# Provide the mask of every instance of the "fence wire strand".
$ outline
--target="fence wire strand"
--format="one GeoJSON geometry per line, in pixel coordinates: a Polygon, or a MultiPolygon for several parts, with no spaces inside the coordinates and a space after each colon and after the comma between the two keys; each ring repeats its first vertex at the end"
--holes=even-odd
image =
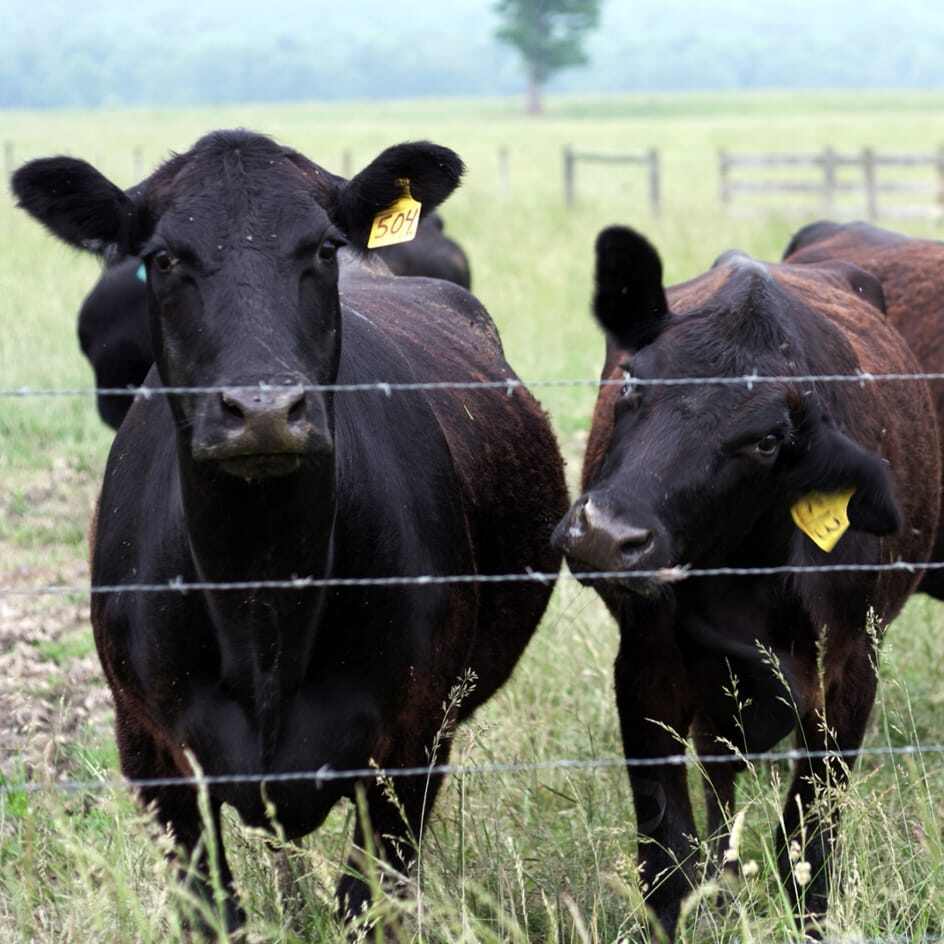
{"type": "Polygon", "coordinates": [[[358,588],[421,587],[464,584],[533,583],[553,584],[558,578],[592,582],[606,580],[647,580],[665,584],[671,584],[694,578],[763,576],[844,573],[900,572],[912,574],[944,568],[944,561],[913,562],[897,561],[876,564],[786,565],[759,567],[731,567],[695,568],[680,566],[649,570],[540,572],[528,571],[519,573],[397,576],[377,577],[293,577],[279,580],[213,581],[185,582],[182,577],[161,583],[93,584],[89,586],[71,585],[52,585],[25,587],[10,585],[0,586],[0,596],[64,595],[177,592],[334,589],[358,588]]]}
{"type": "Polygon", "coordinates": [[[18,793],[99,791],[124,788],[147,789],[166,787],[201,787],[254,783],[265,784],[309,782],[319,786],[325,783],[375,778],[394,779],[440,776],[483,776],[513,773],[596,770],[603,769],[636,769],[666,766],[693,766],[750,763],[785,763],[809,760],[854,760],[860,757],[894,758],[944,754],[944,744],[912,745],[823,750],[790,749],[781,751],[747,752],[734,751],[721,754],[699,755],[684,753],[654,757],[567,759],[527,762],[494,762],[472,765],[430,764],[411,767],[370,767],[335,770],[326,765],[317,770],[295,771],[276,773],[248,773],[186,776],[163,778],[118,779],[4,782],[0,781],[0,795],[18,793]]]}
{"type": "MultiPolygon", "coordinates": [[[[205,786],[253,783],[311,782],[317,787],[329,782],[370,778],[430,777],[444,775],[477,776],[513,773],[736,763],[777,763],[819,759],[854,759],[865,755],[886,758],[944,754],[944,744],[870,747],[846,750],[800,750],[698,755],[683,753],[658,757],[563,759],[533,762],[497,762],[474,765],[434,764],[414,767],[335,770],[325,766],[317,770],[274,773],[247,773],[166,778],[0,782],[0,796],[21,792],[59,791],[78,792],[129,787],[139,789],[176,786],[205,786]]],[[[0,586],[0,596],[223,591],[292,590],[351,588],[415,587],[481,583],[552,583],[561,578],[592,582],[599,580],[651,580],[666,584],[699,577],[797,575],[817,573],[898,572],[916,573],[944,568],[944,561],[918,562],[897,561],[879,564],[845,564],[696,568],[683,566],[652,570],[543,573],[475,574],[372,577],[292,577],[284,580],[210,581],[185,582],[181,576],[168,582],[85,586],[49,585],[34,587],[0,586]]],[[[736,376],[656,378],[551,379],[528,381],[519,380],[325,384],[266,384],[184,387],[0,388],[0,398],[35,398],[109,395],[136,397],[199,395],[242,390],[270,391],[286,387],[324,393],[375,392],[390,396],[395,392],[462,390],[497,390],[512,396],[518,389],[620,386],[627,382],[639,387],[711,385],[743,386],[750,390],[756,384],[809,383],[853,383],[861,385],[885,381],[944,381],[944,372],[765,375],[754,373],[736,376]]]]}
{"type": "Polygon", "coordinates": [[[310,384],[282,384],[270,383],[197,386],[46,388],[21,387],[0,389],[0,398],[72,397],[97,395],[140,397],[197,395],[241,391],[269,391],[289,388],[315,393],[379,392],[389,396],[394,392],[464,390],[490,390],[505,391],[509,396],[518,389],[620,386],[628,380],[634,385],[644,387],[705,385],[744,386],[750,389],[756,384],[810,383],[852,383],[861,385],[887,381],[944,381],[944,372],[884,373],[859,372],[848,374],[761,375],[756,373],[734,376],[722,376],[659,378],[549,378],[526,381],[515,378],[489,381],[366,382],[360,383],[310,384]]]}

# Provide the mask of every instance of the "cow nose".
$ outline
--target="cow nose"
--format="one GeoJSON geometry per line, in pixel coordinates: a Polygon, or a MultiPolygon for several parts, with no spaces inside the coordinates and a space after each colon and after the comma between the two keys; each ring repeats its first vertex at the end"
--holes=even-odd
{"type": "Polygon", "coordinates": [[[644,558],[653,545],[653,530],[637,526],[614,515],[607,509],[596,504],[591,497],[581,499],[555,532],[554,542],[567,556],[584,569],[611,572],[629,569],[644,558]]]}
{"type": "Polygon", "coordinates": [[[302,387],[293,387],[288,389],[271,391],[259,390],[234,390],[224,391],[221,395],[224,416],[230,429],[235,432],[259,432],[267,429],[274,430],[300,422],[305,418],[306,395],[302,387]]]}
{"type": "Polygon", "coordinates": [[[305,390],[299,386],[272,390],[256,389],[233,389],[221,393],[221,409],[225,439],[228,444],[227,452],[231,454],[264,454],[295,453],[303,450],[311,428],[308,418],[308,405],[305,390]]]}

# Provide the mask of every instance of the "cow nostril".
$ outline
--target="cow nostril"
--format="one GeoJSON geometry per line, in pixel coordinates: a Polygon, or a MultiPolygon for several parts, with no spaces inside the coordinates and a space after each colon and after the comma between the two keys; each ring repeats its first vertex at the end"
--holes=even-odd
{"type": "Polygon", "coordinates": [[[619,549],[622,554],[627,555],[636,554],[650,543],[652,539],[652,531],[649,529],[632,528],[622,532],[619,536],[619,549]]]}
{"type": "Polygon", "coordinates": [[[297,423],[301,421],[305,418],[306,408],[306,397],[304,391],[298,394],[297,399],[291,403],[288,411],[287,418],[289,423],[297,423]]]}
{"type": "Polygon", "coordinates": [[[222,393],[221,397],[222,413],[224,418],[230,426],[241,426],[244,422],[246,418],[243,406],[238,399],[227,393],[222,393]]]}

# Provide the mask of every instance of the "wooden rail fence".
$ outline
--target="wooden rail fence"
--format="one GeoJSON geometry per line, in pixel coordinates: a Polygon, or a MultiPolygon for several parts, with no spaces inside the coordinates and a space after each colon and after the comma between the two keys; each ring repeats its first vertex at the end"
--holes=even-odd
{"type": "Polygon", "coordinates": [[[648,169],[648,190],[649,202],[653,215],[658,216],[661,211],[661,176],[660,157],[657,149],[652,148],[645,152],[636,154],[622,154],[578,152],[568,145],[563,152],[563,172],[565,204],[570,209],[576,204],[576,166],[578,162],[605,164],[624,164],[640,166],[648,169]]]}
{"type": "MultiPolygon", "coordinates": [[[[736,199],[747,196],[804,195],[817,199],[819,212],[828,216],[836,215],[840,202],[845,201],[847,211],[850,196],[860,200],[855,210],[873,221],[879,218],[933,218],[944,224],[944,146],[927,153],[882,153],[867,147],[856,153],[843,153],[828,147],[817,153],[741,153],[719,150],[720,198],[723,209],[732,210],[736,199]],[[931,171],[922,179],[888,179],[896,171],[931,171]],[[786,172],[788,176],[779,178],[751,177],[750,172],[764,169],[786,172]],[[922,203],[903,204],[900,198],[908,195],[915,199],[924,198],[922,203]],[[798,170],[815,171],[811,176],[789,176],[798,170]],[[849,171],[857,172],[855,179],[849,179],[849,171]]],[[[572,209],[577,201],[577,163],[638,166],[646,170],[649,206],[654,216],[659,216],[662,209],[662,173],[660,152],[655,148],[636,153],[600,153],[575,150],[571,145],[563,148],[563,180],[565,205],[572,209]]],[[[509,147],[501,146],[497,153],[498,193],[506,199],[511,193],[511,164],[509,147]]],[[[4,176],[8,179],[19,164],[13,140],[3,140],[0,152],[4,176]]],[[[147,170],[142,147],[136,145],[131,151],[132,179],[139,180],[147,170]]],[[[341,172],[349,177],[354,169],[353,154],[349,148],[341,153],[341,172]]]]}
{"type": "Polygon", "coordinates": [[[720,193],[722,206],[730,209],[737,195],[756,194],[807,194],[818,197],[824,215],[833,215],[840,197],[851,194],[863,197],[866,217],[874,221],[881,216],[897,218],[930,217],[944,219],[944,146],[933,153],[915,154],[880,153],[871,148],[864,148],[860,153],[842,153],[826,147],[821,153],[733,153],[722,149],[719,153],[720,193]],[[815,179],[734,179],[737,170],[758,168],[784,169],[811,168],[819,171],[815,179]],[[879,172],[894,168],[929,169],[933,172],[932,180],[879,180],[879,172]],[[903,205],[880,201],[880,195],[905,195],[930,197],[925,203],[903,205]],[[845,167],[861,171],[861,180],[840,180],[840,173],[845,167]]]}

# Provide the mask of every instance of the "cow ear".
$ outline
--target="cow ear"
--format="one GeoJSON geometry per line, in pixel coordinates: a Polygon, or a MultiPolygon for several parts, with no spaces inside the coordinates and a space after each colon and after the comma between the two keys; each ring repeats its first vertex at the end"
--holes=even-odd
{"type": "Polygon", "coordinates": [[[594,314],[600,324],[624,350],[634,351],[652,342],[659,335],[667,320],[669,311],[662,280],[662,263],[657,251],[643,236],[626,227],[613,226],[601,231],[596,241],[595,292],[593,302],[594,314]]]}
{"type": "Polygon", "coordinates": [[[854,489],[847,511],[850,526],[854,529],[880,536],[898,533],[902,524],[902,516],[894,492],[888,465],[880,456],[860,446],[847,436],[823,424],[804,459],[800,471],[800,492],[812,491],[830,493],[854,489]]]}
{"type": "Polygon", "coordinates": [[[846,285],[853,294],[867,302],[884,314],[887,314],[887,308],[886,299],[881,282],[871,273],[853,264],[839,261],[822,264],[818,266],[835,273],[838,278],[846,285]]]}
{"type": "Polygon", "coordinates": [[[455,190],[464,171],[464,166],[458,155],[450,149],[427,142],[412,142],[394,146],[384,151],[350,181],[341,186],[332,215],[336,224],[349,236],[355,245],[365,248],[374,218],[393,204],[403,193],[403,181],[407,181],[411,195],[422,205],[421,215],[425,218],[455,190]]]}
{"type": "Polygon", "coordinates": [[[138,248],[134,243],[138,212],[134,203],[126,194],[87,162],[67,157],[54,157],[31,161],[16,171],[12,179],[12,188],[20,206],[55,235],[74,247],[104,255],[117,251],[128,254],[138,248]]]}

